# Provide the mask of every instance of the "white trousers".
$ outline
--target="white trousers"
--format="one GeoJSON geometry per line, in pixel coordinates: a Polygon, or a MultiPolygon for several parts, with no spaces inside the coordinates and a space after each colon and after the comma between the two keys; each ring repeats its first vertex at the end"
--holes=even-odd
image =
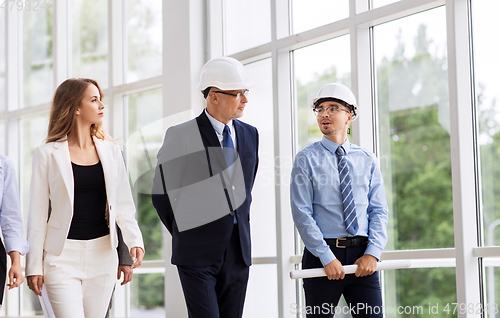
{"type": "Polygon", "coordinates": [[[111,247],[109,235],[95,239],[89,240],[66,240],[63,250],[59,257],[45,252],[44,265],[44,281],[49,299],[56,318],[101,318],[105,317],[116,280],[118,264],[117,251],[111,247]]]}

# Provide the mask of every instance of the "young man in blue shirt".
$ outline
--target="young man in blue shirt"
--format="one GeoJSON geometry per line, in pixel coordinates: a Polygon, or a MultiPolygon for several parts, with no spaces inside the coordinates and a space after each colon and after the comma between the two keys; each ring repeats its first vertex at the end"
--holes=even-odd
{"type": "Polygon", "coordinates": [[[355,97],[345,85],[334,83],[322,87],[313,102],[313,110],[316,114],[319,127],[324,136],[322,140],[305,148],[297,154],[293,165],[291,183],[291,203],[293,219],[305,245],[302,265],[303,269],[324,267],[327,277],[312,278],[304,279],[307,317],[333,317],[335,309],[348,311],[342,308],[336,308],[342,293],[353,317],[382,317],[382,305],[380,284],[376,266],[387,241],[386,228],[388,211],[383,180],[377,159],[374,154],[365,149],[350,143],[347,137],[347,131],[350,124],[357,116],[357,105],[355,97]],[[345,275],[342,265],[358,264],[356,274],[345,275]]]}
{"type": "Polygon", "coordinates": [[[23,237],[23,224],[16,175],[13,162],[6,156],[0,154],[0,226],[2,231],[5,247],[0,239],[0,305],[1,307],[3,297],[7,271],[6,253],[11,257],[11,266],[8,275],[8,288],[11,289],[20,286],[24,279],[21,269],[20,259],[20,255],[25,255],[29,249],[29,244],[23,237]]]}

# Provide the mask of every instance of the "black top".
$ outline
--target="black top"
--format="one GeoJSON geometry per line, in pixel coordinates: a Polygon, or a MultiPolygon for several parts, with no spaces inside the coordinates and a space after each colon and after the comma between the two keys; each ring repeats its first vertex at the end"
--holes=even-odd
{"type": "Polygon", "coordinates": [[[74,212],[70,228],[67,239],[88,240],[98,238],[106,235],[110,233],[107,221],[105,217],[106,207],[106,193],[104,176],[101,161],[94,165],[86,166],[79,165],[72,162],[73,175],[74,179],[74,212]]]}

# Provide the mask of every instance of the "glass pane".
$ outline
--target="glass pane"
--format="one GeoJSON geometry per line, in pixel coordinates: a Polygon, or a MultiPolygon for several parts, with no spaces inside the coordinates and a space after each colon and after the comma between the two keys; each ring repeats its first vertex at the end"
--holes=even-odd
{"type": "Polygon", "coordinates": [[[225,54],[228,55],[254,47],[271,41],[271,4],[270,0],[255,0],[251,1],[241,0],[231,0],[229,1],[224,1],[224,24],[225,46],[225,54]]]}
{"type": "Polygon", "coordinates": [[[297,150],[301,150],[305,147],[321,139],[322,135],[311,107],[311,102],[316,96],[320,88],[326,84],[334,82],[339,82],[350,88],[350,44],[349,34],[294,51],[294,62],[296,86],[297,122],[298,146],[297,150]],[[339,50],[339,47],[346,49],[339,50]]]}
{"type": "Polygon", "coordinates": [[[483,308],[489,313],[489,317],[499,317],[500,315],[498,305],[500,302],[500,267],[494,266],[492,265],[499,265],[500,259],[496,258],[489,259],[485,259],[485,263],[493,263],[485,267],[485,274],[486,306],[483,308]]]}
{"type": "Polygon", "coordinates": [[[5,133],[5,123],[2,121],[0,121],[0,153],[5,155],[6,153],[6,148],[5,150],[6,143],[6,139],[7,137],[5,133]]]}
{"type": "Polygon", "coordinates": [[[161,75],[162,71],[162,4],[161,0],[127,0],[127,41],[126,82],[133,82],[144,79],[161,75]]]}
{"type": "Polygon", "coordinates": [[[44,317],[43,311],[39,300],[37,296],[29,289],[26,281],[18,288],[22,288],[22,294],[23,292],[22,299],[22,316],[28,317],[37,316],[44,317]]]}
{"type": "Polygon", "coordinates": [[[492,31],[496,18],[493,14],[495,9],[500,9],[500,2],[489,0],[487,1],[473,1],[473,31],[475,87],[478,127],[478,141],[480,157],[482,207],[484,230],[484,242],[485,246],[500,245],[500,233],[497,227],[500,222],[500,206],[497,201],[500,193],[500,169],[497,164],[500,147],[500,92],[498,88],[500,84],[500,60],[490,53],[500,51],[500,41],[497,37],[488,36],[492,31]]]}
{"type": "Polygon", "coordinates": [[[274,135],[272,87],[272,66],[271,59],[266,59],[244,66],[251,80],[258,85],[250,91],[248,98],[248,103],[241,120],[256,127],[259,133],[259,164],[258,171],[252,193],[253,200],[252,200],[250,216],[251,220],[252,257],[259,257],[276,256],[276,224],[275,203],[274,164],[274,135]]]}
{"type": "MultiPolygon", "coordinates": [[[[23,213],[24,233],[26,233],[27,220],[29,205],[30,187],[32,167],[32,160],[35,148],[44,144],[47,133],[49,118],[49,113],[26,117],[20,121],[21,131],[20,139],[22,143],[20,160],[21,160],[20,182],[21,208],[23,213]]],[[[37,315],[44,316],[40,304],[38,297],[28,288],[26,283],[22,285],[23,291],[23,303],[22,305],[23,315],[28,316],[37,315]]]]}
{"type": "Polygon", "coordinates": [[[131,295],[130,298],[130,317],[153,318],[161,318],[166,317],[164,298],[164,287],[165,281],[163,273],[150,273],[148,274],[136,274],[130,284],[131,295]]]}
{"type": "Polygon", "coordinates": [[[464,309],[452,304],[457,303],[456,288],[456,281],[455,268],[421,268],[419,269],[408,269],[384,271],[383,276],[383,296],[384,300],[383,307],[386,318],[406,317],[457,317],[457,313],[464,309]],[[456,309],[455,313],[452,312],[456,309]]]}
{"type": "Polygon", "coordinates": [[[21,161],[21,206],[23,213],[24,226],[26,228],[29,205],[29,199],[31,178],[32,166],[32,160],[35,148],[44,144],[45,139],[47,135],[49,120],[49,115],[47,112],[46,114],[36,115],[23,118],[21,122],[22,132],[21,139],[22,145],[21,154],[22,152],[21,161]]]}
{"type": "Polygon", "coordinates": [[[278,317],[278,304],[277,273],[277,264],[266,264],[264,265],[252,265],[250,268],[250,273],[245,303],[244,307],[243,318],[262,317],[278,317]]]}
{"type": "Polygon", "coordinates": [[[6,49],[5,26],[5,10],[0,9],[0,65],[0,112],[3,112],[5,110],[6,98],[6,80],[5,76],[6,68],[6,49]]]}
{"type": "Polygon", "coordinates": [[[298,33],[321,26],[350,17],[349,16],[349,0],[338,0],[334,1],[328,0],[317,0],[313,1],[303,0],[291,0],[292,9],[293,33],[298,33]]]}
{"type": "Polygon", "coordinates": [[[104,96],[102,99],[103,104],[105,105],[103,121],[103,126],[102,126],[107,133],[110,134],[110,127],[109,122],[110,124],[111,119],[109,115],[110,114],[110,110],[108,105],[109,101],[108,97],[104,95],[104,96]]]}
{"type": "Polygon", "coordinates": [[[454,240],[450,140],[450,126],[448,92],[448,81],[446,47],[446,21],[445,6],[407,17],[374,27],[374,46],[377,80],[378,125],[379,133],[380,163],[386,189],[389,211],[388,239],[386,250],[454,247],[454,240]]]}
{"type": "Polygon", "coordinates": [[[54,82],[53,73],[53,6],[47,6],[47,8],[38,11],[24,10],[23,13],[23,73],[23,107],[37,105],[51,101],[54,91],[53,86],[54,82]]]}
{"type": "Polygon", "coordinates": [[[156,89],[134,94],[128,96],[128,137],[126,145],[127,162],[133,187],[134,200],[137,208],[137,213],[136,217],[140,226],[145,244],[145,248],[147,252],[145,256],[146,260],[153,260],[163,259],[162,238],[162,224],[159,220],[155,209],[152,203],[151,198],[152,179],[154,175],[154,170],[156,166],[156,156],[162,144],[164,133],[162,125],[155,125],[159,119],[159,114],[162,114],[162,88],[156,89]]]}
{"type": "Polygon", "coordinates": [[[94,79],[99,82],[102,88],[108,87],[108,5],[106,0],[85,1],[83,0],[73,0],[72,9],[72,38],[73,42],[72,53],[72,61],[73,67],[72,72],[72,77],[85,77],[94,79]]]}
{"type": "Polygon", "coordinates": [[[372,0],[372,4],[373,4],[372,8],[377,8],[383,6],[400,1],[401,0],[372,0]]]}

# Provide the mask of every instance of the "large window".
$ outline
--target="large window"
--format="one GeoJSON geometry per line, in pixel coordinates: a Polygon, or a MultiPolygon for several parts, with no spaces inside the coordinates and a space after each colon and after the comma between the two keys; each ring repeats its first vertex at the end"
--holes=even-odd
{"type": "MultiPolygon", "coordinates": [[[[0,153],[5,154],[5,138],[0,138],[0,153]]],[[[0,134],[4,134],[5,130],[5,123],[2,121],[0,121],[0,134]]]]}
{"type": "Polygon", "coordinates": [[[127,65],[125,74],[126,82],[134,82],[139,80],[161,75],[162,71],[162,22],[161,18],[162,8],[162,2],[158,0],[151,1],[149,0],[127,0],[126,3],[127,18],[126,16],[127,26],[126,65],[127,65]]]}
{"type": "Polygon", "coordinates": [[[378,108],[380,153],[379,157],[387,193],[390,212],[389,239],[386,250],[454,247],[450,139],[450,129],[446,48],[445,7],[434,9],[374,27],[374,51],[377,74],[377,104],[378,108]]]}
{"type": "Polygon", "coordinates": [[[104,88],[108,87],[108,9],[107,1],[103,0],[94,1],[72,0],[72,42],[72,77],[85,77],[94,79],[104,88]]]}
{"type": "Polygon", "coordinates": [[[500,9],[500,4],[496,1],[473,1],[473,18],[474,26],[473,30],[475,83],[475,89],[478,129],[478,142],[480,155],[482,202],[484,241],[485,246],[500,245],[500,228],[496,227],[500,224],[500,206],[497,199],[500,194],[500,181],[499,183],[500,171],[497,166],[498,152],[500,148],[500,90],[500,79],[498,75],[500,71],[500,60],[490,53],[500,51],[500,40],[487,35],[495,18],[492,12],[496,9],[500,9]]]}
{"type": "Polygon", "coordinates": [[[274,167],[274,150],[273,133],[272,82],[271,59],[266,59],[245,66],[247,72],[254,83],[258,83],[258,86],[252,89],[248,97],[249,101],[245,110],[244,115],[241,120],[254,126],[258,129],[260,138],[259,141],[259,168],[252,194],[253,200],[251,207],[251,229],[252,237],[255,238],[252,242],[252,257],[263,257],[276,256],[276,220],[273,211],[275,204],[275,181],[273,177],[274,167]]]}
{"type": "Polygon", "coordinates": [[[350,68],[350,35],[346,35],[300,49],[294,51],[294,68],[296,95],[296,103],[297,107],[296,114],[298,142],[298,151],[302,149],[316,141],[318,141],[322,138],[322,134],[318,127],[316,118],[312,110],[311,102],[316,96],[320,88],[326,84],[334,82],[339,82],[345,85],[350,86],[351,73],[350,68]]]}
{"type": "Polygon", "coordinates": [[[373,5],[373,8],[377,8],[383,6],[399,1],[401,0],[371,0],[373,5]]]}
{"type": "MultiPolygon", "coordinates": [[[[163,139],[164,126],[151,130],[150,125],[160,118],[163,111],[161,80],[156,77],[162,74],[162,1],[93,1],[72,0],[62,2],[46,1],[44,5],[22,1],[10,3],[0,9],[0,152],[18,160],[21,202],[25,226],[28,212],[32,160],[34,149],[43,144],[47,133],[50,104],[56,86],[68,77],[88,77],[97,80],[104,90],[105,117],[104,128],[123,148],[129,171],[148,173],[143,168],[151,169],[147,160],[140,161],[129,154],[149,152],[150,164],[154,166],[157,152],[163,139]],[[112,74],[125,74],[124,78],[117,78],[112,82],[121,84],[125,81],[129,86],[111,86],[112,74]],[[6,113],[6,83],[9,83],[9,113],[6,113]],[[109,33],[112,25],[121,36],[110,38],[109,33]],[[124,62],[110,65],[112,60],[119,60],[124,62]],[[141,84],[140,80],[149,80],[148,84],[141,84]],[[7,65],[7,55],[13,65],[7,65]]],[[[123,287],[117,286],[112,309],[110,313],[111,317],[154,317],[165,315],[164,296],[163,240],[161,226],[147,193],[142,193],[134,187],[134,197],[137,207],[137,218],[143,234],[147,252],[143,266],[137,270],[133,282],[123,287]]],[[[26,287],[18,290],[9,291],[1,315],[42,315],[39,299],[26,287]]],[[[141,187],[141,182],[131,184],[141,187]]]]}
{"type": "MultiPolygon", "coordinates": [[[[53,95],[54,87],[53,56],[53,7],[49,6],[39,11],[23,10],[23,81],[23,107],[38,105],[45,102],[49,102],[53,95]]],[[[22,4],[22,0],[18,3],[22,4]]]]}
{"type": "Polygon", "coordinates": [[[456,308],[457,301],[455,280],[456,280],[454,268],[420,268],[416,269],[403,269],[384,272],[383,279],[384,292],[383,296],[384,300],[385,317],[391,318],[402,317],[457,317],[460,311],[464,312],[471,309],[463,306],[456,308]],[[387,283],[394,280],[394,284],[387,283]]]}
{"type": "Polygon", "coordinates": [[[6,83],[5,79],[6,71],[6,50],[5,45],[1,45],[6,42],[5,34],[5,27],[6,23],[3,23],[6,21],[5,14],[5,10],[0,10],[0,25],[0,112],[3,112],[5,110],[6,100],[6,83]]]}
{"type": "MultiPolygon", "coordinates": [[[[20,170],[21,208],[23,213],[24,225],[26,230],[26,222],[29,208],[30,186],[31,182],[32,160],[35,149],[43,144],[47,134],[49,120],[49,116],[48,112],[43,114],[29,116],[22,119],[20,125],[21,130],[22,150],[20,170]]],[[[21,307],[24,314],[31,315],[43,315],[42,309],[38,298],[31,290],[27,288],[27,284],[23,284],[23,298],[24,300],[21,307]]]]}
{"type": "Polygon", "coordinates": [[[158,119],[158,115],[162,110],[162,90],[159,88],[126,96],[128,112],[128,136],[126,144],[127,161],[131,177],[131,184],[133,188],[134,200],[136,205],[137,211],[136,217],[139,222],[147,252],[145,256],[145,260],[154,260],[163,259],[162,238],[162,224],[159,220],[156,211],[151,202],[151,191],[152,179],[156,165],[156,156],[162,143],[164,133],[161,128],[154,125],[158,119]]]}
{"type": "MultiPolygon", "coordinates": [[[[272,68],[271,59],[265,59],[244,66],[252,82],[258,83],[257,87],[251,89],[244,114],[241,120],[256,127],[259,132],[259,168],[252,193],[252,203],[250,213],[250,217],[252,244],[252,258],[276,257],[276,219],[274,211],[275,203],[274,156],[273,127],[272,86],[272,68]]],[[[278,311],[277,300],[277,285],[265,283],[276,281],[276,264],[256,264],[251,267],[247,297],[247,301],[244,308],[244,316],[249,317],[256,317],[265,313],[266,316],[275,317],[278,311]]]]}
{"type": "Polygon", "coordinates": [[[347,18],[349,15],[349,0],[336,0],[338,1],[320,0],[311,1],[303,0],[293,0],[290,1],[292,9],[293,33],[298,33],[333,22],[347,18]]]}
{"type": "Polygon", "coordinates": [[[238,0],[232,0],[230,1],[224,1],[224,21],[225,45],[226,54],[231,54],[269,42],[271,39],[271,19],[270,15],[271,9],[271,0],[256,0],[252,1],[238,0]]]}
{"type": "MultiPolygon", "coordinates": [[[[490,54],[500,50],[500,40],[488,35],[495,20],[493,12],[500,9],[500,4],[496,1],[472,1],[473,23],[473,31],[475,83],[475,97],[478,153],[480,158],[479,163],[481,186],[481,200],[483,232],[483,246],[500,246],[500,206],[497,201],[500,190],[500,171],[497,166],[498,156],[500,148],[500,93],[498,89],[500,82],[498,75],[500,71],[500,61],[490,54]]],[[[498,304],[500,299],[500,275],[499,270],[500,258],[485,259],[486,300],[489,305],[498,304]]],[[[491,307],[490,317],[499,317],[491,307]]]]}
{"type": "MultiPolygon", "coordinates": [[[[453,211],[450,143],[450,125],[446,44],[445,8],[441,7],[373,27],[373,33],[377,91],[379,158],[386,188],[389,210],[388,241],[386,250],[423,249],[454,247],[453,211]]],[[[424,306],[424,312],[429,313],[429,302],[444,304],[456,302],[454,269],[448,268],[440,270],[413,269],[409,270],[389,271],[384,274],[386,305],[395,308],[399,306],[424,306]],[[425,289],[414,288],[417,282],[429,281],[425,289]]]]}

